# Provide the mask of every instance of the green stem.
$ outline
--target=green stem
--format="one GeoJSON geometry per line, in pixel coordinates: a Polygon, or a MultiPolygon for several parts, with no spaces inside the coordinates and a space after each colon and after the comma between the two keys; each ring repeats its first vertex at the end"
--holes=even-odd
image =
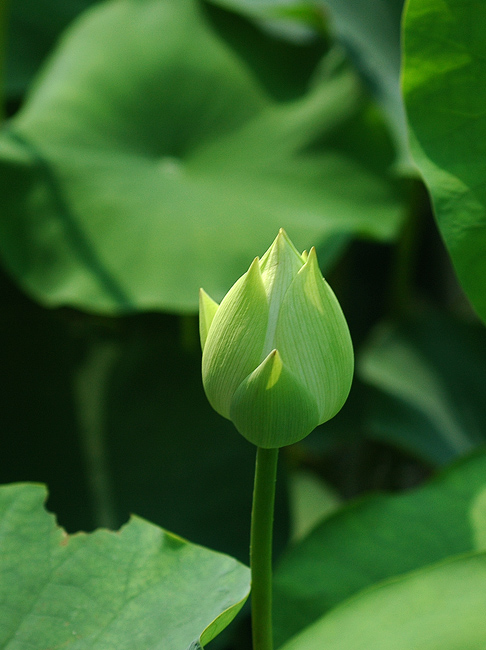
{"type": "Polygon", "coordinates": [[[273,650],[272,607],[272,546],[274,511],[275,491],[278,455],[278,449],[265,449],[258,446],[257,450],[251,526],[250,561],[252,586],[251,590],[253,650],[273,650]]]}

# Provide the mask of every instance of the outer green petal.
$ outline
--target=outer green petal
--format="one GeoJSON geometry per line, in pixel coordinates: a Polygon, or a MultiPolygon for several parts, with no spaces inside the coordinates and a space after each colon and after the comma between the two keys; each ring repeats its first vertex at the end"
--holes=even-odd
{"type": "Polygon", "coordinates": [[[298,274],[288,291],[282,304],[275,337],[275,344],[279,351],[285,364],[304,384],[316,400],[319,410],[319,423],[323,423],[333,417],[342,407],[348,395],[351,386],[354,366],[354,357],[351,339],[346,321],[340,306],[332,290],[322,277],[318,264],[314,247],[310,252],[307,262],[298,274]]]}
{"type": "Polygon", "coordinates": [[[245,379],[236,392],[231,403],[231,419],[240,433],[255,445],[266,448],[276,448],[295,443],[307,436],[319,423],[318,408],[312,395],[286,367],[277,350],[273,350],[255,371],[245,379]]]}
{"type": "Polygon", "coordinates": [[[295,277],[304,264],[304,260],[292,243],[284,230],[280,229],[277,237],[260,261],[260,267],[263,283],[269,304],[269,318],[263,356],[267,356],[270,351],[275,348],[274,337],[279,311],[284,296],[295,277]]]}
{"type": "Polygon", "coordinates": [[[204,349],[210,326],[219,307],[219,304],[215,301],[201,288],[199,292],[199,326],[201,345],[202,349],[204,349]]]}
{"type": "Polygon", "coordinates": [[[223,299],[211,323],[203,351],[202,362],[202,376],[204,388],[208,399],[214,409],[224,417],[230,419],[230,406],[232,397],[241,382],[260,364],[268,319],[268,304],[261,276],[258,257],[256,258],[247,273],[237,281],[223,299]]]}

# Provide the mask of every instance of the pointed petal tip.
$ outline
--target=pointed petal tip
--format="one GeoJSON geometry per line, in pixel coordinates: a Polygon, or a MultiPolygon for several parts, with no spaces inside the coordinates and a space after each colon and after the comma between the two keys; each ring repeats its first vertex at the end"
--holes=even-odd
{"type": "Polygon", "coordinates": [[[278,247],[280,251],[285,252],[284,254],[288,255],[289,253],[293,254],[298,258],[302,260],[302,257],[290,238],[284,228],[280,228],[277,236],[270,248],[269,251],[275,247],[278,247]]]}
{"type": "Polygon", "coordinates": [[[293,245],[285,229],[284,228],[280,228],[279,230],[278,237],[282,238],[283,239],[288,243],[290,243],[293,247],[293,245]]]}
{"type": "Polygon", "coordinates": [[[293,245],[286,231],[282,226],[279,230],[277,235],[272,244],[272,246],[276,245],[278,243],[282,242],[282,240],[286,243],[290,244],[293,248],[293,245]]]}
{"type": "Polygon", "coordinates": [[[305,258],[303,256],[304,262],[303,268],[299,270],[299,273],[304,271],[304,268],[307,271],[311,269],[315,270],[322,278],[322,273],[321,273],[318,261],[316,250],[314,246],[312,246],[305,258]]]}
{"type": "Polygon", "coordinates": [[[253,276],[257,276],[261,278],[261,261],[259,257],[258,256],[253,259],[253,260],[245,275],[246,276],[249,281],[255,277],[253,276]]]}
{"type": "Polygon", "coordinates": [[[200,300],[205,302],[208,303],[214,303],[214,304],[219,306],[219,302],[218,304],[202,287],[199,290],[199,296],[200,300]]]}
{"type": "Polygon", "coordinates": [[[288,241],[288,237],[284,229],[280,228],[277,235],[273,241],[271,245],[268,250],[272,250],[276,247],[281,249],[282,245],[284,245],[288,241]]]}
{"type": "Polygon", "coordinates": [[[270,377],[270,385],[276,382],[280,374],[282,364],[282,360],[278,350],[274,348],[275,349],[271,350],[262,362],[261,366],[265,365],[272,369],[270,377]]]}
{"type": "Polygon", "coordinates": [[[202,349],[204,350],[207,337],[211,324],[220,305],[210,297],[204,289],[200,288],[199,293],[199,326],[201,345],[202,349]]]}

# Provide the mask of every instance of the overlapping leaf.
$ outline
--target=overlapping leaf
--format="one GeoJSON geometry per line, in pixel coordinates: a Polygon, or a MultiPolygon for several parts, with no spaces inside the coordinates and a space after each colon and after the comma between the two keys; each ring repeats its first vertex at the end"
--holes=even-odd
{"type": "Polygon", "coordinates": [[[357,69],[384,110],[397,144],[400,164],[410,168],[410,159],[408,149],[405,114],[400,86],[400,22],[403,0],[320,0],[316,1],[302,0],[209,0],[214,3],[249,15],[254,19],[262,22],[265,27],[291,39],[315,38],[316,34],[329,31],[331,36],[342,44],[355,64],[357,69]]]}
{"type": "Polygon", "coordinates": [[[485,484],[486,455],[481,453],[463,461],[424,487],[406,494],[370,496],[347,506],[327,518],[305,538],[287,552],[277,568],[275,579],[275,624],[277,641],[282,642],[319,619],[323,614],[359,591],[382,581],[471,550],[483,550],[482,535],[485,525],[483,493],[485,484]]]}
{"type": "Polygon", "coordinates": [[[483,424],[486,414],[483,391],[486,359],[486,338],[483,328],[431,312],[419,318],[409,319],[399,324],[388,324],[377,328],[361,355],[358,372],[363,380],[374,389],[367,402],[367,426],[374,437],[400,447],[434,465],[444,464],[486,442],[483,424]]]}
{"type": "Polygon", "coordinates": [[[486,592],[484,588],[486,577],[486,554],[482,553],[459,558],[411,574],[395,581],[390,581],[366,591],[351,599],[325,616],[284,645],[281,650],[365,650],[372,648],[376,650],[455,650],[466,648],[470,650],[483,650],[486,633],[486,619],[484,615],[486,604],[486,592]]]}

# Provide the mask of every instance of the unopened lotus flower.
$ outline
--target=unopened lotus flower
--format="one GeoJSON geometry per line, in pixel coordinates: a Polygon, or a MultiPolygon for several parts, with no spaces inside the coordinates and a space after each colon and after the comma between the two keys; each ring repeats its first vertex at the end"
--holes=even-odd
{"type": "Polygon", "coordinates": [[[231,420],[242,435],[258,447],[277,448],[297,442],[306,436],[317,426],[333,417],[342,407],[349,393],[353,372],[353,349],[347,324],[340,306],[333,292],[321,275],[314,247],[309,254],[299,254],[284,231],[280,230],[276,239],[261,259],[255,258],[249,269],[232,287],[219,305],[201,289],[200,296],[200,332],[203,351],[202,362],[203,385],[209,402],[218,413],[231,420]]]}

